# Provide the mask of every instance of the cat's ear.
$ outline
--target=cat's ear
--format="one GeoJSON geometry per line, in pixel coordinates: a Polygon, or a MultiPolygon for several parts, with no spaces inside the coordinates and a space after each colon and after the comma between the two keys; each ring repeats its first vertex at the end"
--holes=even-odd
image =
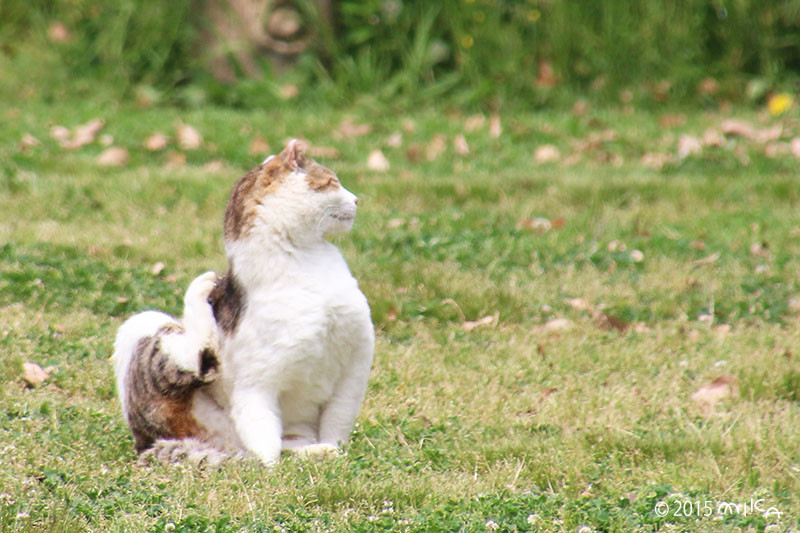
{"type": "Polygon", "coordinates": [[[286,147],[279,155],[280,160],[287,166],[293,170],[303,167],[306,161],[305,154],[306,147],[304,143],[296,139],[292,139],[287,145],[286,147]]]}

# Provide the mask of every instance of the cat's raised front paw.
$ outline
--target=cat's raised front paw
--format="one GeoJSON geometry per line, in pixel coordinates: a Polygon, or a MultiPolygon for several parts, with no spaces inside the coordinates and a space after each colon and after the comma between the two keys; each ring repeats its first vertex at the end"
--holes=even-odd
{"type": "Polygon", "coordinates": [[[203,305],[208,304],[208,299],[209,295],[216,285],[218,277],[214,271],[208,271],[195,278],[188,287],[185,297],[185,301],[187,305],[203,305]]]}

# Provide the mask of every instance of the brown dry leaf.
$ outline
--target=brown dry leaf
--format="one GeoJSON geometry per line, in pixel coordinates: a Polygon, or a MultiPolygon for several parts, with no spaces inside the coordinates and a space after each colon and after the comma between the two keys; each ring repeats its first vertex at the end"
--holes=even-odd
{"type": "Polygon", "coordinates": [[[800,159],[800,137],[796,137],[791,140],[790,145],[790,150],[792,154],[795,158],[800,159]]]}
{"type": "Polygon", "coordinates": [[[372,132],[372,126],[365,124],[358,124],[349,118],[344,118],[340,124],[338,130],[338,135],[342,138],[348,139],[362,136],[372,132]]]}
{"type": "Polygon", "coordinates": [[[51,137],[55,140],[60,144],[67,142],[70,136],[70,131],[66,127],[58,125],[51,126],[50,133],[51,137]]]}
{"type": "Polygon", "coordinates": [[[655,153],[651,152],[643,155],[641,161],[642,164],[647,167],[656,170],[660,170],[671,160],[672,156],[668,154],[660,153],[655,153]]]}
{"type": "Polygon", "coordinates": [[[787,155],[791,153],[791,148],[789,143],[785,142],[768,142],[764,148],[764,153],[766,157],[770,158],[774,158],[781,157],[787,155]]]}
{"type": "Polygon", "coordinates": [[[679,139],[677,152],[679,159],[685,159],[691,155],[697,155],[701,153],[703,147],[700,139],[692,135],[682,134],[679,139]]]}
{"type": "Polygon", "coordinates": [[[337,148],[329,146],[319,145],[313,145],[308,148],[308,152],[310,156],[314,158],[329,159],[336,159],[341,156],[341,152],[337,148]]]}
{"type": "Polygon", "coordinates": [[[386,145],[393,148],[398,148],[402,146],[403,140],[403,136],[401,132],[393,132],[386,140],[386,145]]]}
{"type": "Polygon", "coordinates": [[[289,100],[295,98],[299,95],[299,89],[297,85],[293,84],[287,84],[280,87],[278,91],[278,95],[285,100],[289,100]]]}
{"type": "Polygon", "coordinates": [[[58,43],[62,43],[67,42],[71,40],[71,36],[68,30],[64,24],[58,21],[53,21],[50,25],[48,29],[48,38],[51,42],[58,43]]]}
{"type": "Polygon", "coordinates": [[[388,171],[390,167],[390,163],[381,150],[377,149],[370,152],[368,156],[367,163],[367,169],[377,172],[384,172],[388,171]]]}
{"type": "Polygon", "coordinates": [[[25,362],[23,365],[23,379],[29,387],[35,388],[39,386],[51,376],[41,368],[38,364],[30,362],[25,362]]]}
{"type": "Polygon", "coordinates": [[[572,321],[566,318],[556,318],[550,320],[543,325],[537,328],[535,328],[544,332],[552,332],[565,331],[571,329],[573,325],[572,321]]]}
{"type": "Polygon", "coordinates": [[[538,65],[538,75],[535,84],[539,87],[555,87],[559,82],[557,77],[555,74],[551,63],[547,61],[541,61],[538,65]]]}
{"type": "Polygon", "coordinates": [[[728,136],[738,136],[752,140],[756,137],[756,131],[754,127],[745,121],[737,119],[726,119],[720,126],[722,133],[728,136]]]}
{"type": "Polygon", "coordinates": [[[128,151],[123,147],[110,147],[100,154],[97,159],[97,163],[102,166],[124,166],[129,162],[130,158],[128,151]]]}
{"type": "Polygon", "coordinates": [[[698,86],[698,93],[702,95],[714,95],[718,93],[719,89],[719,83],[713,78],[707,77],[700,82],[698,86]]]}
{"type": "Polygon", "coordinates": [[[710,264],[716,262],[720,257],[720,253],[714,253],[704,258],[693,261],[691,265],[701,265],[710,264]]]}
{"type": "Polygon", "coordinates": [[[416,129],[416,124],[414,120],[412,119],[404,119],[402,123],[401,124],[403,130],[407,133],[414,133],[416,129]]]}
{"type": "Polygon", "coordinates": [[[713,128],[709,128],[705,130],[701,139],[702,145],[708,147],[708,146],[721,147],[724,143],[725,139],[720,131],[713,128]]]}
{"type": "Polygon", "coordinates": [[[252,140],[249,145],[248,151],[251,156],[256,157],[262,157],[268,155],[270,152],[270,146],[268,142],[260,135],[256,135],[252,140]]]}
{"type": "Polygon", "coordinates": [[[465,132],[470,133],[474,132],[482,128],[486,121],[486,117],[482,114],[475,114],[468,117],[465,122],[464,128],[465,132]]]}
{"type": "Polygon", "coordinates": [[[778,140],[783,134],[783,128],[782,124],[778,124],[772,127],[764,129],[760,129],[756,131],[755,141],[760,143],[764,143],[778,140]]]}
{"type": "Polygon", "coordinates": [[[765,258],[769,258],[770,254],[768,250],[768,244],[765,242],[755,242],[750,246],[749,251],[751,255],[758,257],[765,258]]]}
{"type": "Polygon", "coordinates": [[[722,375],[711,382],[699,388],[696,392],[691,395],[691,399],[705,408],[711,408],[724,398],[732,395],[735,391],[735,376],[729,375],[722,375]]]}
{"type": "Polygon", "coordinates": [[[659,120],[659,125],[663,128],[671,128],[685,125],[687,121],[686,115],[682,114],[664,114],[659,120]]]}
{"type": "Polygon", "coordinates": [[[589,302],[581,298],[574,298],[564,301],[569,305],[576,310],[593,312],[595,310],[595,306],[589,302]]]}
{"type": "Polygon", "coordinates": [[[515,226],[518,231],[522,229],[532,231],[536,233],[544,233],[548,231],[553,227],[551,221],[542,217],[538,217],[533,219],[527,218],[517,221],[515,226]]]}
{"type": "Polygon", "coordinates": [[[574,103],[572,109],[572,113],[577,116],[581,116],[585,115],[588,110],[589,106],[588,102],[585,100],[579,100],[574,103]]]}
{"type": "Polygon", "coordinates": [[[429,161],[433,161],[437,159],[446,151],[447,145],[447,137],[442,134],[437,134],[431,139],[426,148],[426,159],[429,161]]]}
{"type": "Polygon", "coordinates": [[[23,134],[20,144],[20,150],[24,152],[33,147],[41,145],[41,142],[29,133],[23,134]]]}
{"type": "Polygon", "coordinates": [[[164,270],[166,266],[163,262],[160,261],[155,263],[151,269],[151,273],[154,275],[158,275],[164,270]]]}
{"type": "Polygon", "coordinates": [[[400,227],[404,225],[405,224],[405,220],[400,218],[394,218],[389,220],[387,224],[389,228],[393,228],[392,229],[400,227]]]}
{"type": "Polygon", "coordinates": [[[173,170],[177,168],[181,167],[185,165],[187,159],[185,154],[178,152],[174,151],[170,151],[167,155],[167,161],[165,164],[165,168],[169,170],[173,170]]]}
{"type": "Polygon", "coordinates": [[[495,113],[490,116],[489,125],[489,134],[491,138],[499,138],[502,133],[502,126],[501,121],[499,115],[495,113]]]}
{"type": "Polygon", "coordinates": [[[469,146],[463,134],[459,134],[454,138],[453,143],[454,150],[460,155],[465,156],[470,153],[469,146]]]}
{"type": "Polygon", "coordinates": [[[496,312],[492,315],[486,316],[475,321],[466,321],[462,323],[462,328],[466,331],[471,331],[481,326],[490,325],[497,325],[499,318],[499,312],[496,312]]]}
{"type": "Polygon", "coordinates": [[[551,144],[540,145],[534,152],[534,157],[537,163],[548,163],[555,162],[559,160],[561,156],[560,152],[557,147],[551,144]]]}
{"type": "Polygon", "coordinates": [[[221,172],[224,168],[224,162],[218,159],[214,159],[206,163],[203,167],[204,170],[210,173],[221,172]]]}
{"type": "Polygon", "coordinates": [[[145,140],[144,146],[147,150],[152,151],[158,151],[162,150],[166,148],[168,142],[168,138],[163,134],[159,132],[155,132],[149,137],[145,140]]]}
{"type": "Polygon", "coordinates": [[[114,142],[114,138],[112,135],[108,134],[103,134],[105,135],[100,136],[99,141],[98,139],[99,144],[105,147],[107,147],[111,146],[114,142]]]}
{"type": "Polygon", "coordinates": [[[566,220],[562,217],[558,217],[556,218],[551,220],[551,228],[554,229],[561,229],[565,227],[566,225],[566,220]]]}
{"type": "Polygon", "coordinates": [[[75,129],[72,139],[65,148],[75,149],[90,143],[94,142],[97,133],[102,129],[105,124],[104,120],[98,118],[76,128],[75,129]]]}
{"type": "Polygon", "coordinates": [[[614,316],[606,314],[607,313],[600,311],[595,318],[595,324],[599,327],[610,331],[615,330],[624,333],[631,327],[631,323],[614,316]]]}
{"type": "Polygon", "coordinates": [[[200,148],[203,142],[203,138],[199,131],[192,126],[179,122],[178,122],[175,129],[177,142],[179,146],[182,150],[194,150],[200,148]]]}
{"type": "Polygon", "coordinates": [[[424,147],[417,143],[412,143],[406,150],[406,158],[412,163],[417,163],[421,158],[424,151],[424,147]]]}

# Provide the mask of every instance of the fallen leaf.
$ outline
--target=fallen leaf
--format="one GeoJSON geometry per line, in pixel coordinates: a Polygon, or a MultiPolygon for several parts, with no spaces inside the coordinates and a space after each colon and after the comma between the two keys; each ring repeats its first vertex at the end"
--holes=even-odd
{"type": "Polygon", "coordinates": [[[785,142],[768,142],[764,148],[764,153],[766,157],[770,158],[774,158],[781,157],[787,155],[791,153],[791,148],[789,143],[785,142]]]}
{"type": "Polygon", "coordinates": [[[589,106],[587,101],[582,99],[575,102],[572,108],[572,113],[577,116],[581,116],[585,115],[588,110],[589,106]]]}
{"type": "Polygon", "coordinates": [[[421,158],[424,151],[424,147],[417,143],[412,143],[406,150],[406,158],[412,163],[417,163],[421,158]]]}
{"type": "Polygon", "coordinates": [[[314,158],[331,159],[336,159],[341,156],[341,152],[337,148],[329,146],[319,145],[313,145],[308,148],[308,152],[310,156],[314,158]]]}
{"type": "Polygon", "coordinates": [[[130,157],[128,151],[123,147],[110,147],[100,154],[97,159],[97,163],[102,166],[123,166],[129,162],[130,157]]]}
{"type": "Polygon", "coordinates": [[[426,150],[426,159],[429,161],[433,161],[437,159],[446,151],[447,145],[447,137],[442,134],[436,134],[427,145],[426,150]]]}
{"type": "Polygon", "coordinates": [[[206,172],[213,173],[222,171],[224,168],[224,162],[218,159],[214,159],[206,163],[203,168],[206,172]]]}
{"type": "Polygon", "coordinates": [[[783,128],[782,124],[778,124],[772,127],[764,129],[760,129],[756,131],[754,140],[760,143],[764,143],[777,140],[783,135],[783,128]]]}
{"type": "Polygon", "coordinates": [[[372,131],[372,126],[365,124],[360,124],[356,123],[350,118],[343,119],[338,128],[338,133],[341,138],[349,139],[366,135],[372,131]]]}
{"type": "Polygon", "coordinates": [[[386,145],[393,148],[398,148],[402,146],[403,140],[403,136],[401,132],[393,132],[386,140],[386,145]]]}
{"type": "Polygon", "coordinates": [[[718,93],[719,89],[719,84],[714,78],[709,77],[702,79],[698,86],[698,93],[702,95],[714,95],[718,93]]]}
{"type": "Polygon", "coordinates": [[[41,142],[36,138],[30,134],[26,132],[23,136],[20,143],[20,151],[26,151],[32,147],[41,145],[41,142]]]}
{"type": "Polygon", "coordinates": [[[790,145],[790,150],[792,154],[795,158],[800,159],[800,137],[796,137],[791,140],[790,145]]]}
{"type": "Polygon", "coordinates": [[[87,144],[93,143],[97,134],[105,124],[105,120],[99,119],[94,119],[83,125],[76,127],[71,139],[62,143],[62,147],[73,150],[77,149],[87,144]]]}
{"type": "Polygon", "coordinates": [[[541,61],[538,65],[538,69],[537,78],[535,84],[539,87],[552,87],[557,86],[559,82],[557,77],[554,72],[552,65],[549,61],[541,61]]]}
{"type": "Polygon", "coordinates": [[[248,151],[251,156],[256,157],[263,157],[267,156],[270,152],[270,144],[260,135],[256,135],[251,141],[249,145],[248,151]]]}
{"type": "Polygon", "coordinates": [[[649,168],[656,170],[660,170],[672,159],[672,155],[661,153],[654,153],[650,152],[643,155],[641,161],[643,165],[649,168]]]}
{"type": "Polygon", "coordinates": [[[486,316],[475,321],[466,321],[462,323],[462,328],[466,331],[471,331],[476,328],[481,326],[490,325],[496,325],[499,320],[499,312],[496,312],[492,315],[486,316]]]}
{"type": "Polygon", "coordinates": [[[716,262],[720,257],[720,253],[714,253],[704,258],[696,260],[691,263],[694,265],[701,265],[710,264],[716,262]]]}
{"type": "Polygon", "coordinates": [[[614,316],[606,314],[605,312],[598,312],[595,318],[595,324],[602,329],[611,330],[616,330],[622,333],[626,332],[631,327],[631,323],[614,316]]]}
{"type": "Polygon", "coordinates": [[[55,140],[60,144],[67,141],[70,136],[70,131],[65,127],[59,125],[55,125],[51,127],[50,132],[51,137],[55,140]]]}
{"type": "Polygon", "coordinates": [[[540,329],[545,332],[552,332],[565,331],[571,329],[573,325],[572,321],[566,318],[556,318],[550,320],[543,325],[540,329]]]}
{"type": "Polygon", "coordinates": [[[178,122],[175,129],[176,133],[176,137],[179,147],[183,150],[194,150],[200,148],[203,142],[203,138],[199,131],[192,126],[179,122],[178,122]]]}
{"type": "Polygon", "coordinates": [[[299,95],[299,89],[297,85],[293,84],[285,84],[279,88],[278,94],[281,98],[285,100],[289,100],[295,98],[299,95]]]}
{"type": "Polygon", "coordinates": [[[748,139],[754,139],[756,134],[754,127],[748,123],[738,119],[726,119],[720,126],[722,133],[728,136],[739,136],[748,139]]]}
{"type": "Polygon", "coordinates": [[[736,378],[731,375],[721,375],[711,382],[699,388],[696,392],[691,395],[691,399],[705,408],[711,408],[723,399],[733,394],[736,378]]]}
{"type": "Polygon", "coordinates": [[[498,114],[491,114],[489,122],[489,134],[491,138],[499,138],[503,132],[500,118],[498,114]]]}
{"type": "Polygon", "coordinates": [[[368,156],[367,163],[367,169],[377,172],[384,172],[388,171],[390,167],[390,163],[381,150],[377,149],[370,152],[368,156]]]}
{"type": "Polygon", "coordinates": [[[464,128],[465,132],[470,133],[474,132],[482,128],[486,121],[486,117],[482,114],[475,114],[468,117],[465,122],[464,128]]]}
{"type": "Polygon", "coordinates": [[[393,228],[392,229],[400,227],[404,225],[405,224],[405,220],[400,218],[394,218],[389,220],[387,224],[389,228],[393,228]]]}
{"type": "Polygon", "coordinates": [[[37,363],[25,362],[23,365],[23,379],[29,387],[35,388],[39,386],[51,376],[41,368],[37,363]]]}
{"type": "Polygon", "coordinates": [[[547,219],[542,217],[538,217],[533,219],[528,218],[520,220],[516,223],[515,227],[519,230],[523,229],[532,231],[538,233],[543,233],[549,231],[552,227],[552,223],[547,219]]]}
{"type": "Polygon", "coordinates": [[[702,153],[702,144],[699,138],[691,135],[683,134],[679,137],[678,146],[678,151],[677,151],[679,159],[685,159],[691,155],[696,155],[702,153]]]}
{"type": "Polygon", "coordinates": [[[643,261],[644,259],[644,253],[637,249],[633,249],[630,254],[631,258],[635,263],[639,263],[643,261]]]}
{"type": "Polygon", "coordinates": [[[120,304],[129,302],[131,300],[127,297],[117,297],[116,300],[117,303],[121,303],[120,304]]]}
{"type": "Polygon", "coordinates": [[[557,147],[551,144],[547,144],[537,147],[534,153],[534,157],[537,163],[547,163],[554,162],[559,160],[561,156],[560,152],[557,147]]]}
{"type": "Polygon", "coordinates": [[[566,303],[576,310],[593,312],[595,308],[591,303],[581,298],[574,298],[570,299],[566,299],[566,303]]]}
{"type": "Polygon", "coordinates": [[[566,220],[562,217],[558,217],[556,218],[551,220],[551,228],[554,229],[561,229],[565,227],[566,225],[566,220]]]}
{"type": "Polygon", "coordinates": [[[155,263],[151,269],[151,273],[154,275],[158,275],[163,271],[166,266],[164,263],[159,261],[159,262],[155,263]]]}
{"type": "Polygon", "coordinates": [[[663,128],[672,128],[685,125],[687,121],[686,115],[682,114],[664,114],[659,120],[659,125],[663,128]]]}
{"type": "Polygon", "coordinates": [[[165,164],[165,168],[169,170],[173,170],[177,168],[181,167],[185,165],[187,160],[186,155],[180,152],[170,151],[167,155],[167,161],[165,164]]]}
{"type": "Polygon", "coordinates": [[[416,129],[416,125],[413,119],[404,119],[402,123],[401,124],[403,130],[407,133],[413,133],[416,129]]]}
{"type": "Polygon", "coordinates": [[[62,43],[67,42],[71,40],[71,36],[68,30],[64,24],[58,21],[53,21],[50,25],[48,29],[48,38],[51,42],[58,43],[62,43]]]}
{"type": "Polygon", "coordinates": [[[751,255],[763,258],[767,258],[771,255],[768,250],[768,244],[765,242],[755,242],[750,246],[749,251],[751,255]]]}
{"type": "Polygon", "coordinates": [[[703,134],[701,141],[702,145],[708,147],[708,146],[721,147],[724,143],[725,139],[720,131],[713,128],[707,128],[703,134]]]}
{"type": "Polygon", "coordinates": [[[168,138],[163,134],[159,132],[155,132],[145,141],[144,146],[147,150],[152,151],[158,151],[162,150],[166,148],[168,142],[168,138]]]}
{"type": "Polygon", "coordinates": [[[98,141],[102,146],[107,147],[111,146],[112,145],[114,141],[114,137],[109,134],[105,134],[100,137],[98,141]]]}
{"type": "Polygon", "coordinates": [[[459,134],[454,138],[453,145],[455,151],[460,155],[465,156],[469,154],[470,152],[468,144],[463,134],[459,134]]]}

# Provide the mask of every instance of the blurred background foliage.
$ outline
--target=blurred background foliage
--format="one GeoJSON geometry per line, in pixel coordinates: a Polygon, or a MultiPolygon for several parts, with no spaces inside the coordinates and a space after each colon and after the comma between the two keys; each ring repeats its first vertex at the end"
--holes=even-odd
{"type": "MultiPolygon", "coordinates": [[[[800,78],[800,0],[685,0],[678,2],[614,0],[583,2],[548,0],[334,0],[261,1],[274,8],[291,7],[299,15],[298,23],[305,45],[279,57],[263,43],[215,39],[215,23],[209,18],[209,0],[3,0],[0,4],[0,51],[4,95],[44,90],[46,99],[96,90],[100,86],[123,95],[190,106],[211,103],[248,107],[294,98],[347,101],[366,97],[406,106],[445,96],[457,104],[496,107],[511,104],[538,106],[553,104],[566,95],[580,93],[602,100],[649,102],[760,99],[772,90],[792,88],[800,78]],[[220,76],[212,65],[224,59],[234,75],[220,76]]],[[[263,14],[263,26],[273,23],[263,14]]]]}

